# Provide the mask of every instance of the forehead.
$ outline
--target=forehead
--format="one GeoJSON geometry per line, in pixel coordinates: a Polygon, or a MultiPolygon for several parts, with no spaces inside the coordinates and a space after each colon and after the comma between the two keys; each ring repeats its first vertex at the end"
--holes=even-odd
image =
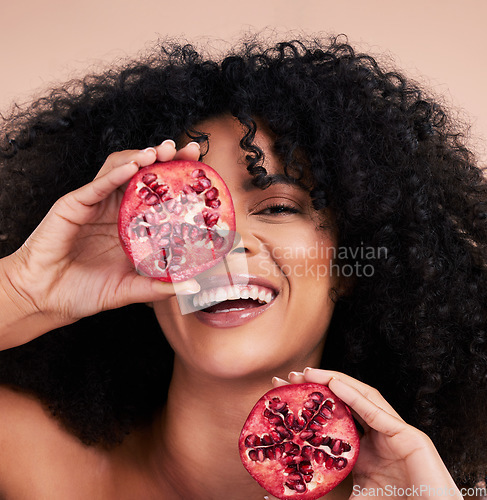
{"type": "MultiPolygon", "coordinates": [[[[224,115],[203,121],[195,126],[196,131],[207,136],[209,140],[202,147],[202,161],[217,170],[227,184],[232,190],[238,187],[239,190],[250,191],[258,189],[253,183],[254,177],[247,169],[249,163],[246,156],[250,153],[243,148],[241,142],[249,130],[237,119],[229,115],[224,115]]],[[[266,179],[271,180],[274,187],[280,186],[285,189],[298,189],[308,191],[303,185],[284,175],[284,168],[279,158],[274,152],[274,136],[261,121],[256,120],[257,129],[254,137],[251,142],[263,152],[264,156],[262,164],[267,173],[266,179]]],[[[191,141],[190,137],[185,137],[182,145],[186,144],[191,141]]]]}
{"type": "MultiPolygon", "coordinates": [[[[249,153],[243,149],[241,145],[242,140],[248,131],[244,125],[237,119],[229,115],[224,115],[206,120],[196,125],[195,129],[199,132],[208,136],[208,144],[202,147],[202,153],[206,162],[224,160],[231,158],[245,170],[247,165],[246,156],[249,153]]],[[[273,138],[271,133],[261,122],[256,120],[257,128],[255,136],[251,143],[260,148],[264,153],[265,157],[263,165],[269,173],[275,173],[282,172],[282,167],[277,157],[273,152],[273,138]]],[[[191,141],[187,136],[183,141],[183,145],[191,141]]]]}

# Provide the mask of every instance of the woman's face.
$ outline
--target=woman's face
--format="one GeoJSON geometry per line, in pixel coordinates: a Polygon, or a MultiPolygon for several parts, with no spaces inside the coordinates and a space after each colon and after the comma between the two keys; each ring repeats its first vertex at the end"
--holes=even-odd
{"type": "MultiPolygon", "coordinates": [[[[230,117],[221,117],[203,122],[196,128],[209,135],[209,149],[203,161],[215,169],[225,181],[230,190],[235,207],[236,228],[246,255],[242,265],[242,252],[231,253],[227,258],[227,266],[223,263],[197,279],[203,288],[193,300],[199,305],[209,298],[210,291],[222,287],[230,297],[240,296],[244,300],[228,300],[209,310],[181,315],[176,298],[155,303],[154,308],[161,327],[175,351],[178,361],[199,372],[218,377],[239,377],[255,375],[264,371],[283,373],[319,363],[326,333],[335,306],[330,297],[332,289],[340,288],[333,261],[336,238],[332,229],[325,231],[317,226],[322,221],[312,207],[308,192],[290,183],[276,182],[264,190],[252,186],[252,178],[246,170],[245,153],[238,144],[244,132],[241,123],[230,117]],[[229,281],[227,268],[232,269],[233,291],[223,285],[229,281]],[[267,303],[262,304],[248,297],[256,294],[267,303]]],[[[268,134],[260,127],[255,142],[265,153],[265,167],[270,175],[282,173],[282,168],[272,150],[272,143],[268,134]]]]}

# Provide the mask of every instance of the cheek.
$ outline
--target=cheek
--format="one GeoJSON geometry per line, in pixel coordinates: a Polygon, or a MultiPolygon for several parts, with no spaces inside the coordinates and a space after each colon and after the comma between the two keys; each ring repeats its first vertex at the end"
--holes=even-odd
{"type": "Polygon", "coordinates": [[[328,234],[317,230],[313,227],[302,227],[288,232],[276,232],[272,247],[271,256],[279,270],[288,280],[292,288],[304,286],[311,287],[315,293],[322,296],[327,295],[330,289],[338,285],[338,267],[334,262],[336,250],[336,243],[335,238],[328,234]]]}

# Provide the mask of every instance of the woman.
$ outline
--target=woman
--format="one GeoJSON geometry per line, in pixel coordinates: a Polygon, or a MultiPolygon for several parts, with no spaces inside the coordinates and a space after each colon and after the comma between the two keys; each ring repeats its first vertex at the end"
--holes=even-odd
{"type": "MultiPolygon", "coordinates": [[[[372,57],[355,54],[350,46],[333,39],[329,42],[288,42],[267,47],[252,42],[218,62],[202,57],[190,46],[164,46],[146,58],[54,91],[6,121],[2,146],[1,305],[3,312],[0,367],[3,453],[0,459],[0,490],[6,498],[71,498],[258,499],[267,494],[241,466],[236,445],[240,429],[255,401],[275,383],[311,381],[327,385],[350,406],[363,429],[361,453],[351,476],[327,496],[334,499],[371,494],[369,489],[390,486],[410,492],[422,485],[456,499],[486,471],[485,449],[487,282],[486,181],[443,110],[397,72],[384,72],[372,57]],[[117,240],[116,219],[124,185],[140,167],[175,158],[204,160],[221,174],[232,194],[251,284],[271,294],[272,301],[250,320],[237,312],[224,325],[214,310],[181,316],[172,286],[135,274],[117,240]],[[280,174],[289,182],[268,182],[272,174],[280,174]],[[303,264],[321,274],[296,272],[303,264]],[[315,247],[326,251],[302,253],[315,247]]],[[[207,285],[196,278],[178,286],[178,293],[194,295],[207,285]]]]}

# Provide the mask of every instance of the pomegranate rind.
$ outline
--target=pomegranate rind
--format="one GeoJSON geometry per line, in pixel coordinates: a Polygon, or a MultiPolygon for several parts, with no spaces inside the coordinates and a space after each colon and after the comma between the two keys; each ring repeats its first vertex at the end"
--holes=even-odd
{"type": "Polygon", "coordinates": [[[231,251],[235,238],[235,219],[233,202],[228,188],[218,173],[208,165],[195,161],[176,160],[163,163],[158,162],[139,170],[130,180],[121,202],[118,219],[118,232],[122,247],[138,273],[165,282],[178,282],[187,280],[217,265],[231,251]],[[184,252],[184,263],[163,267],[160,256],[172,255],[175,226],[197,228],[199,234],[194,241],[190,238],[179,234],[178,250],[184,252]],[[134,226],[137,222],[148,225],[145,221],[157,219],[158,232],[161,224],[168,222],[171,226],[170,245],[160,245],[164,239],[160,231],[157,237],[144,233],[143,238],[134,235],[134,226]],[[169,187],[168,191],[157,200],[157,186],[161,189],[163,184],[169,187]],[[194,186],[199,182],[204,189],[188,193],[188,186],[194,186]],[[141,195],[141,190],[147,190],[151,199],[150,205],[141,195]],[[151,187],[146,183],[152,174],[157,176],[157,180],[151,187]],[[201,177],[195,177],[196,172],[204,173],[205,183],[201,183],[201,177]],[[178,205],[182,213],[174,213],[174,202],[178,205]],[[219,206],[212,206],[216,191],[219,206]],[[207,191],[208,197],[204,198],[207,191]]]}
{"type": "Polygon", "coordinates": [[[282,500],[289,499],[314,500],[319,499],[340,484],[350,473],[358,457],[360,446],[359,436],[349,408],[328,387],[318,384],[307,383],[282,386],[271,390],[258,401],[250,413],[243,427],[239,440],[239,450],[242,463],[255,480],[269,493],[282,500]],[[303,412],[306,403],[314,393],[320,393],[324,398],[318,410],[313,410],[313,416],[305,418],[303,412]],[[289,423],[291,418],[298,418],[295,429],[291,431],[287,423],[283,431],[281,425],[270,420],[278,420],[278,416],[289,423]],[[281,437],[268,445],[265,440],[273,440],[277,427],[283,432],[288,431],[293,436],[285,438],[281,437]],[[326,422],[322,425],[311,424],[319,413],[332,414],[330,419],[321,416],[317,419],[326,422]],[[288,405],[280,410],[284,413],[271,409],[284,402],[288,405]],[[313,441],[313,445],[299,436],[307,437],[313,441]],[[318,444],[320,438],[328,444],[318,444]],[[276,452],[282,455],[279,459],[275,457],[276,452]],[[320,430],[311,431],[310,426],[320,430]],[[282,453],[283,447],[290,451],[282,453]],[[312,438],[306,435],[313,431],[312,438]],[[270,417],[264,416],[265,410],[270,417]],[[313,471],[309,474],[304,474],[309,470],[313,471]],[[326,412],[328,406],[333,408],[326,412]],[[340,466],[346,461],[346,466],[340,466]],[[318,455],[319,461],[314,457],[318,455]]]}

